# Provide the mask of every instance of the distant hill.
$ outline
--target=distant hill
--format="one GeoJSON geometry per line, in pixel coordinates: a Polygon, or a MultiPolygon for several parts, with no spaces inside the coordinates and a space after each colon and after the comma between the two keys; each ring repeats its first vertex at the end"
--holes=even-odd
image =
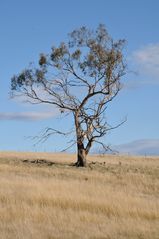
{"type": "Polygon", "coordinates": [[[143,139],[141,140],[137,140],[129,143],[118,145],[112,147],[113,149],[118,151],[120,153],[136,155],[153,155],[151,156],[159,155],[159,139],[143,139]]]}

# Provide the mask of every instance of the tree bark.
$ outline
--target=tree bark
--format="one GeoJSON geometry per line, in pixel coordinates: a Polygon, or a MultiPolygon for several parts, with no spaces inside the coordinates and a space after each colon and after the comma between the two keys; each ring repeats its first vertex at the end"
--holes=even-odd
{"type": "Polygon", "coordinates": [[[77,159],[76,166],[79,167],[85,167],[86,165],[86,151],[83,146],[84,145],[78,144],[77,145],[77,159]]]}

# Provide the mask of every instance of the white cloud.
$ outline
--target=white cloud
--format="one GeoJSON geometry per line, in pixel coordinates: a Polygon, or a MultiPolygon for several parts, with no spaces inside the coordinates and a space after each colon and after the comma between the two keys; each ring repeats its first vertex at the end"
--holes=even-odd
{"type": "Polygon", "coordinates": [[[46,119],[53,117],[55,117],[57,114],[57,112],[8,112],[10,113],[6,112],[2,112],[1,114],[0,112],[0,120],[7,120],[24,121],[36,121],[46,119]]]}
{"type": "Polygon", "coordinates": [[[142,75],[145,77],[143,81],[143,83],[158,84],[159,84],[159,43],[155,43],[157,44],[150,44],[137,50],[133,52],[131,59],[131,61],[135,66],[135,67],[140,75],[142,75]]]}

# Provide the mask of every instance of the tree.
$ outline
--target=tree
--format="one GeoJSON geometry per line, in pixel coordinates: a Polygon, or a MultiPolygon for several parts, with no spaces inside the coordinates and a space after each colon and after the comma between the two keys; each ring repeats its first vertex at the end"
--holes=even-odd
{"type": "MultiPolygon", "coordinates": [[[[11,82],[11,88],[13,96],[19,94],[27,96],[27,97],[31,103],[49,104],[58,108],[63,113],[71,113],[74,119],[75,132],[76,138],[75,142],[77,146],[77,166],[86,166],[86,158],[94,142],[99,143],[106,149],[105,144],[100,141],[101,137],[107,134],[108,131],[119,126],[111,127],[108,123],[106,117],[106,110],[108,105],[117,95],[121,89],[121,78],[125,73],[125,66],[123,58],[123,48],[125,41],[123,40],[114,41],[108,33],[104,25],[100,24],[94,31],[84,27],[75,30],[68,35],[68,41],[64,43],[63,41],[58,47],[52,47],[50,55],[41,54],[39,60],[38,67],[31,67],[12,77],[11,82]]],[[[47,137],[53,133],[64,133],[60,131],[48,128],[45,133],[45,137],[47,137]]]]}

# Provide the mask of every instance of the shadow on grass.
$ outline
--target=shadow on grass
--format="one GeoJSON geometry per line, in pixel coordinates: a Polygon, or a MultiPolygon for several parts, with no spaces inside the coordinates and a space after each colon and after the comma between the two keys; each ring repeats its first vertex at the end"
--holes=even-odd
{"type": "Polygon", "coordinates": [[[52,161],[44,159],[38,159],[32,160],[26,159],[21,161],[23,162],[23,163],[32,165],[47,166],[59,166],[63,167],[61,166],[68,167],[83,168],[88,168],[92,169],[93,167],[94,165],[94,167],[99,166],[105,166],[105,162],[101,163],[92,161],[92,162],[87,163],[87,166],[85,167],[78,167],[76,163],[60,162],[52,161]]]}

